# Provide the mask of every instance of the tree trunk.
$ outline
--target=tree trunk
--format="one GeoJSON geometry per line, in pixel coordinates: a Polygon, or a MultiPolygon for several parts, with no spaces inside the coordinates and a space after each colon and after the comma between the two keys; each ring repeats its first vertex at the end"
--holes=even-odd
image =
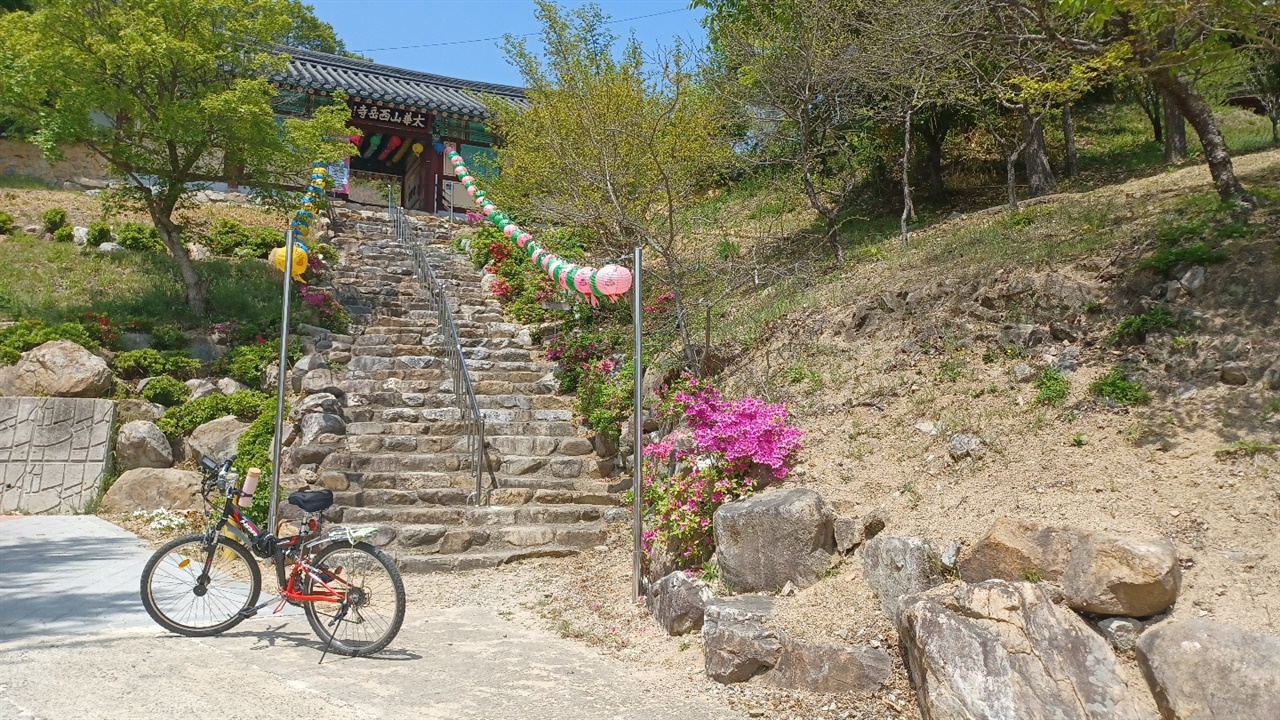
{"type": "Polygon", "coordinates": [[[1138,92],[1138,104],[1148,118],[1152,128],[1155,142],[1164,143],[1162,123],[1162,111],[1161,93],[1145,78],[1142,82],[1142,88],[1138,92]]]}
{"type": "Polygon", "coordinates": [[[837,264],[842,265],[845,260],[844,251],[839,241],[838,232],[837,212],[834,208],[823,213],[825,219],[826,231],[826,240],[832,247],[836,260],[837,264]]]}
{"type": "Polygon", "coordinates": [[[1163,103],[1164,129],[1164,160],[1166,164],[1178,164],[1186,160],[1187,154],[1187,142],[1184,118],[1178,109],[1177,104],[1166,95],[1163,103]]]}
{"type": "Polygon", "coordinates": [[[1023,115],[1022,119],[1023,143],[1024,147],[1023,156],[1025,171],[1027,176],[1030,196],[1035,197],[1052,192],[1056,186],[1056,181],[1047,157],[1041,115],[1033,117],[1023,115]]]}
{"type": "Polygon", "coordinates": [[[802,171],[802,179],[806,194],[812,207],[824,217],[825,223],[825,240],[832,246],[837,264],[843,264],[845,259],[843,249],[840,244],[837,233],[839,208],[830,206],[822,201],[818,194],[817,188],[807,167],[802,171]]]}
{"type": "Polygon", "coordinates": [[[1017,161],[1025,145],[1025,142],[1018,145],[1014,151],[1007,158],[1006,166],[1007,178],[1007,197],[1010,208],[1015,211],[1019,209],[1016,188],[1016,167],[1017,161]]]}
{"type": "Polygon", "coordinates": [[[171,216],[153,208],[151,214],[159,235],[177,263],[186,291],[188,304],[196,316],[203,317],[207,315],[208,307],[206,283],[199,275],[182,240],[180,227],[172,221],[171,216]]]}
{"type": "Polygon", "coordinates": [[[904,146],[901,169],[902,175],[903,209],[900,222],[902,240],[905,246],[909,241],[908,219],[915,220],[915,215],[911,192],[909,164],[911,149],[911,132],[913,112],[913,108],[908,108],[905,116],[904,127],[904,146]]]}
{"type": "Polygon", "coordinates": [[[1063,106],[1062,117],[1065,152],[1065,164],[1064,175],[1069,178],[1075,178],[1078,173],[1078,156],[1074,132],[1074,122],[1070,103],[1063,106]]]}
{"type": "Polygon", "coordinates": [[[935,111],[928,120],[921,126],[920,133],[924,138],[926,149],[926,160],[925,165],[928,184],[930,202],[941,205],[947,201],[947,195],[942,170],[943,145],[950,128],[948,120],[942,111],[935,111]]]}
{"type": "Polygon", "coordinates": [[[1268,116],[1271,122],[1273,141],[1272,139],[1273,145],[1280,145],[1280,130],[1278,130],[1278,122],[1280,122],[1280,108],[1273,107],[1268,113],[1268,116]]]}
{"type": "MultiPolygon", "coordinates": [[[[1167,68],[1153,67],[1150,71],[1151,79],[1165,91],[1167,100],[1176,106],[1179,113],[1189,121],[1199,137],[1216,190],[1224,203],[1239,204],[1256,207],[1257,201],[1244,188],[1236,176],[1229,152],[1211,109],[1199,92],[1188,82],[1170,72],[1167,68]]],[[[1166,127],[1166,136],[1170,135],[1170,128],[1166,127]]]]}

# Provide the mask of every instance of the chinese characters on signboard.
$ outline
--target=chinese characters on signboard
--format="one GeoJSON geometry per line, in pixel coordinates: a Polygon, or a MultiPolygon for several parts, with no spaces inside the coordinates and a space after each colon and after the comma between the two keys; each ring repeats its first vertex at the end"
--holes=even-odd
{"type": "Polygon", "coordinates": [[[428,128],[430,124],[431,115],[408,110],[400,110],[370,105],[363,103],[354,103],[352,108],[353,118],[381,121],[386,123],[399,124],[407,127],[428,128]]]}

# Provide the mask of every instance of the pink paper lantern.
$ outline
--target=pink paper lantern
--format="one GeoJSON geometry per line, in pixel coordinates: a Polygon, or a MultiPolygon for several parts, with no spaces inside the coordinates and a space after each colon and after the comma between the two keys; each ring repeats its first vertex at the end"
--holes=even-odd
{"type": "Polygon", "coordinates": [[[610,264],[600,268],[596,275],[595,287],[610,298],[620,297],[630,290],[632,285],[632,275],[630,270],[624,267],[610,264]]]}
{"type": "Polygon", "coordinates": [[[468,184],[474,181],[471,175],[464,175],[459,178],[464,184],[468,184]]]}
{"type": "Polygon", "coordinates": [[[492,204],[486,202],[482,207],[483,212],[487,215],[494,213],[498,209],[492,204]]]}
{"type": "Polygon", "coordinates": [[[509,238],[518,233],[520,228],[514,224],[507,224],[503,229],[504,234],[509,238]]]}
{"type": "Polygon", "coordinates": [[[516,239],[516,243],[521,250],[526,249],[527,240],[525,239],[529,237],[527,233],[519,235],[516,239]]]}
{"type": "Polygon", "coordinates": [[[530,233],[526,232],[522,232],[517,236],[517,241],[521,243],[525,243],[534,238],[530,233]]]}
{"type": "Polygon", "coordinates": [[[590,283],[592,274],[598,271],[592,267],[582,267],[574,277],[574,288],[581,294],[588,296],[592,294],[590,283]]]}
{"type": "Polygon", "coordinates": [[[474,187],[467,187],[466,190],[469,195],[473,197],[475,196],[476,191],[474,187]]]}

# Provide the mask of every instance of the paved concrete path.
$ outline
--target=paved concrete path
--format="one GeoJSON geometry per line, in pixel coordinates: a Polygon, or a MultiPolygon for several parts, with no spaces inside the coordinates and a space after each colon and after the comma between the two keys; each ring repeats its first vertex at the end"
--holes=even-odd
{"type": "Polygon", "coordinates": [[[361,718],[605,720],[671,718],[725,719],[742,717],[706,697],[675,695],[662,688],[660,675],[601,656],[573,642],[499,618],[483,608],[435,609],[410,601],[404,627],[391,647],[377,658],[351,659],[331,655],[319,666],[321,646],[302,616],[255,618],[216,638],[186,638],[164,632],[149,619],[138,600],[137,582],[149,552],[133,535],[94,517],[0,518],[0,718],[94,719],[205,718],[211,719],[325,717],[361,718]]]}

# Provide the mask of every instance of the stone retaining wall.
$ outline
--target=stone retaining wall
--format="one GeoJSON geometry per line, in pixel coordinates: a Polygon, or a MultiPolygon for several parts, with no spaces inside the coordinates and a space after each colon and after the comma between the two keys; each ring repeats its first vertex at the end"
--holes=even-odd
{"type": "Polygon", "coordinates": [[[103,478],[111,469],[111,431],[115,416],[115,403],[107,399],[0,397],[0,513],[53,513],[64,514],[80,512],[95,496],[103,478]]]}
{"type": "Polygon", "coordinates": [[[78,183],[81,179],[104,180],[108,177],[101,161],[89,151],[81,146],[69,146],[64,149],[64,159],[56,163],[50,163],[42,157],[39,149],[32,144],[8,139],[0,139],[0,174],[7,176],[23,176],[59,183],[69,182],[78,183]]]}

